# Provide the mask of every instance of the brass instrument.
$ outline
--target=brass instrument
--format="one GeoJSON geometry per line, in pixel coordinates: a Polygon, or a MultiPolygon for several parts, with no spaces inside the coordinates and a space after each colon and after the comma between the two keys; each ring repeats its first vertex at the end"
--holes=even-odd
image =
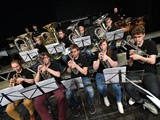
{"type": "MultiPolygon", "coordinates": [[[[102,58],[100,60],[100,62],[103,64],[104,68],[110,68],[110,66],[108,62],[109,61],[103,61],[102,58]]],[[[102,57],[103,57],[105,53],[102,51],[97,42],[96,44],[95,44],[98,49],[98,50],[100,53],[101,57],[102,57]]]]}
{"type": "Polygon", "coordinates": [[[107,31],[107,29],[104,24],[104,21],[105,19],[108,15],[108,13],[103,15],[102,16],[93,22],[93,24],[96,24],[100,27],[95,28],[94,33],[97,37],[99,39],[105,38],[105,35],[107,31]]]}
{"type": "Polygon", "coordinates": [[[81,37],[81,36],[77,27],[79,22],[80,21],[76,22],[75,22],[68,27],[67,26],[67,30],[71,30],[73,32],[70,34],[69,35],[68,37],[71,42],[74,43],[74,39],[81,37]]]}
{"type": "Polygon", "coordinates": [[[49,32],[42,32],[41,35],[43,37],[44,41],[44,45],[50,44],[53,43],[60,43],[58,39],[57,33],[56,30],[56,23],[54,22],[51,23],[44,26],[42,27],[48,31],[49,32]]]}
{"type": "MultiPolygon", "coordinates": [[[[124,41],[126,43],[123,43],[133,48],[134,49],[135,49],[134,53],[140,55],[140,56],[144,56],[149,57],[149,54],[148,54],[144,51],[139,48],[139,47],[135,45],[133,44],[135,43],[131,42],[131,36],[129,35],[128,34],[127,39],[128,40],[124,41]]],[[[144,64],[144,62],[139,60],[138,61],[143,64],[144,64]]]]}
{"type": "Polygon", "coordinates": [[[20,78],[22,76],[20,74],[16,73],[15,75],[14,73],[12,80],[13,78],[13,87],[17,85],[18,83],[17,82],[17,78],[20,78]]]}
{"type": "MultiPolygon", "coordinates": [[[[68,55],[71,60],[75,60],[74,59],[70,54],[71,50],[70,51],[70,47],[66,48],[66,49],[63,53],[63,55],[68,55]]],[[[69,68],[71,69],[73,73],[77,75],[79,72],[76,68],[69,68]]]]}

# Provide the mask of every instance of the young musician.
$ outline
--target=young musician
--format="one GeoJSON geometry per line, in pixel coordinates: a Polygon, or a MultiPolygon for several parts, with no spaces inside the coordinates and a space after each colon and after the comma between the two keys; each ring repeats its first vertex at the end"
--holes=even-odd
{"type": "MultiPolygon", "coordinates": [[[[102,39],[101,41],[100,39],[99,46],[100,52],[95,55],[93,62],[93,66],[94,70],[98,71],[96,72],[96,76],[95,77],[98,91],[104,98],[104,102],[106,106],[110,106],[110,103],[107,96],[107,84],[105,84],[105,78],[103,73],[103,69],[109,68],[112,67],[117,67],[118,65],[116,53],[110,49],[109,48],[108,43],[106,39],[102,39]]],[[[117,102],[119,112],[122,114],[124,113],[123,106],[121,102],[122,96],[121,87],[119,83],[113,83],[111,84],[114,90],[117,102]]]]}
{"type": "MultiPolygon", "coordinates": [[[[88,63],[86,57],[81,55],[80,53],[80,49],[76,44],[72,44],[71,47],[71,54],[73,58],[69,61],[68,62],[68,66],[67,71],[70,75],[71,73],[71,78],[82,77],[82,81],[84,85],[84,89],[87,94],[89,107],[90,111],[91,114],[95,114],[96,110],[93,103],[94,95],[94,90],[91,84],[91,81],[89,77],[88,70],[88,63]],[[74,71],[74,70],[78,72],[77,73],[75,72],[74,71]]],[[[78,117],[80,114],[79,107],[80,109],[80,104],[75,94],[75,90],[69,90],[67,91],[66,92],[66,96],[69,101],[69,103],[73,109],[73,113],[75,117],[78,117]]]]}
{"type": "MultiPolygon", "coordinates": [[[[156,64],[156,56],[158,53],[156,45],[154,41],[150,40],[144,40],[145,34],[145,27],[142,25],[138,25],[133,28],[131,34],[132,35],[135,42],[133,45],[137,47],[138,53],[135,53],[136,50],[133,47],[129,46],[127,50],[127,55],[129,70],[131,71],[135,71],[144,70],[143,81],[142,79],[143,86],[145,89],[149,91],[158,98],[160,99],[160,86],[157,79],[156,75],[157,71],[156,64]],[[142,55],[142,51],[144,52],[142,55]]],[[[130,83],[128,83],[125,85],[127,93],[133,98],[129,100],[129,104],[134,104],[135,102],[143,105],[143,107],[147,108],[154,114],[158,114],[158,112],[154,105],[153,105],[144,99],[137,91],[136,87],[130,83]]],[[[137,80],[141,79],[139,74],[135,72],[128,72],[130,73],[126,76],[131,80],[137,80]]]]}
{"type": "MultiPolygon", "coordinates": [[[[9,76],[10,80],[9,86],[12,87],[13,87],[17,84],[22,84],[23,87],[27,87],[33,84],[34,83],[33,74],[28,70],[23,68],[21,62],[17,60],[13,60],[11,63],[11,66],[14,71],[15,72],[11,73],[10,78],[9,76]]],[[[20,115],[16,108],[22,101],[25,107],[26,107],[29,112],[30,116],[30,120],[35,120],[34,111],[34,107],[32,99],[28,99],[26,98],[22,100],[20,100],[14,101],[14,102],[7,105],[6,110],[7,114],[12,118],[15,120],[22,120],[22,116],[20,116],[20,115]]]]}
{"type": "Polygon", "coordinates": [[[63,85],[61,83],[61,79],[60,77],[61,75],[59,66],[55,64],[52,62],[51,61],[50,55],[47,53],[41,53],[41,59],[44,64],[43,65],[39,65],[38,68],[37,73],[34,78],[35,82],[39,82],[39,81],[54,77],[59,88],[51,92],[47,93],[44,94],[35,98],[34,104],[35,108],[39,114],[42,120],[52,120],[52,118],[51,114],[49,114],[47,109],[44,103],[45,103],[50,96],[54,94],[56,97],[58,101],[59,113],[59,120],[65,120],[66,111],[65,108],[65,97],[63,91],[63,85]],[[45,79],[44,77],[45,75],[45,79]]]}

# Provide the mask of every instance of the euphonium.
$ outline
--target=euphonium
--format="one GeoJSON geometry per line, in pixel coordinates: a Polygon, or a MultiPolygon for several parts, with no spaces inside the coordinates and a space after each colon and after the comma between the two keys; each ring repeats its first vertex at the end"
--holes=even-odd
{"type": "Polygon", "coordinates": [[[104,68],[109,68],[110,67],[108,61],[103,61],[102,59],[105,54],[100,48],[98,44],[99,43],[94,44],[97,46],[98,50],[100,53],[101,57],[100,62],[103,64],[104,68]]]}

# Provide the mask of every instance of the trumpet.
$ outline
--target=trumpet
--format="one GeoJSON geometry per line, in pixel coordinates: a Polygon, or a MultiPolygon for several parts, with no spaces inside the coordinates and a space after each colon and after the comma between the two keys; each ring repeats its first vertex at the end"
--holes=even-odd
{"type": "Polygon", "coordinates": [[[102,59],[105,54],[100,48],[98,44],[99,43],[94,44],[97,46],[99,53],[100,51],[100,55],[101,57],[100,62],[103,64],[104,68],[109,68],[110,67],[108,61],[103,61],[102,59]]]}

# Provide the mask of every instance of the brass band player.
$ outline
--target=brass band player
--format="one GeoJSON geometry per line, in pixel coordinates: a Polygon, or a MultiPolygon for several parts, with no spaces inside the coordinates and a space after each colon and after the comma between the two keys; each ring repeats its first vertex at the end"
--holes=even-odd
{"type": "MultiPolygon", "coordinates": [[[[34,82],[33,76],[32,72],[28,70],[23,68],[21,62],[17,60],[13,60],[11,63],[11,66],[14,71],[10,76],[10,82],[9,86],[12,87],[16,85],[17,84],[22,84],[23,87],[27,87],[33,84],[34,82]]],[[[21,102],[22,101],[23,101],[24,106],[28,109],[30,116],[30,120],[35,120],[34,111],[34,107],[32,99],[30,99],[24,98],[26,99],[15,101],[14,102],[7,105],[6,110],[7,114],[12,118],[15,120],[22,120],[22,118],[19,114],[16,108],[21,102]]]]}
{"type": "Polygon", "coordinates": [[[63,91],[63,85],[61,83],[61,77],[60,79],[61,74],[59,66],[53,62],[52,62],[49,54],[44,52],[45,53],[41,53],[41,57],[43,64],[44,65],[39,65],[37,69],[37,74],[35,76],[35,82],[38,82],[42,80],[48,79],[54,77],[59,88],[51,92],[47,93],[44,94],[35,98],[34,104],[35,108],[39,114],[42,120],[52,120],[52,116],[49,113],[44,103],[45,103],[50,96],[54,94],[56,97],[58,101],[59,113],[59,120],[65,120],[65,112],[66,114],[65,105],[65,97],[63,91]]]}
{"type": "MultiPolygon", "coordinates": [[[[91,84],[91,81],[89,77],[88,68],[88,63],[86,57],[81,54],[80,53],[80,49],[77,44],[72,44],[71,47],[71,54],[73,57],[73,59],[69,61],[68,60],[68,65],[67,72],[72,75],[71,76],[72,78],[81,77],[82,77],[82,81],[84,86],[84,89],[87,94],[88,104],[90,109],[88,110],[90,110],[90,114],[94,114],[96,113],[96,109],[95,109],[93,101],[94,97],[94,90],[91,84]],[[76,75],[75,72],[73,70],[77,70],[76,75]]],[[[74,90],[69,90],[67,91],[66,92],[66,97],[68,100],[71,107],[73,113],[75,117],[78,117],[80,114],[80,103],[77,99],[76,95],[75,94],[76,91],[74,90]]]]}
{"type": "MultiPolygon", "coordinates": [[[[118,66],[117,57],[115,51],[111,51],[111,49],[109,49],[108,43],[106,39],[101,39],[99,43],[101,51],[100,52],[95,54],[95,56],[93,60],[93,66],[94,70],[98,71],[96,73],[96,74],[95,78],[97,86],[98,91],[104,98],[104,102],[106,106],[110,106],[110,103],[107,96],[107,84],[105,84],[105,78],[103,73],[103,69],[105,69],[111,67],[116,67],[118,66]]],[[[112,83],[112,86],[115,92],[115,94],[117,102],[119,112],[122,114],[124,113],[123,106],[121,102],[122,96],[121,87],[119,83],[112,83]]]]}

